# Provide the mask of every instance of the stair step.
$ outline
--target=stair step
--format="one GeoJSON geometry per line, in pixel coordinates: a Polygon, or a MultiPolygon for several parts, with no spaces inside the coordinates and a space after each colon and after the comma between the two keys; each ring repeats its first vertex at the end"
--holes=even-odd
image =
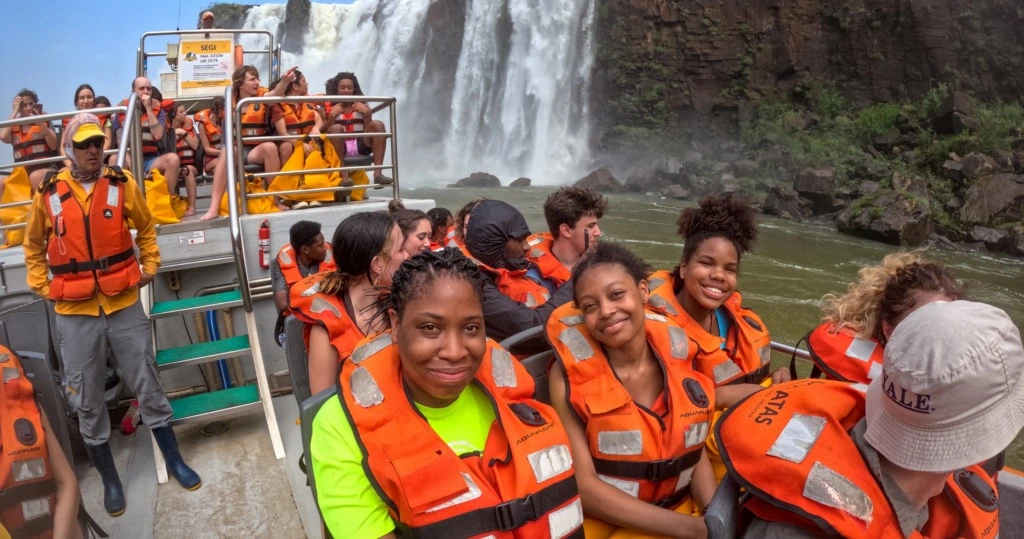
{"type": "Polygon", "coordinates": [[[204,342],[179,347],[157,350],[156,355],[156,362],[158,370],[163,370],[186,365],[203,363],[250,353],[251,349],[248,335],[239,335],[221,340],[204,342]]]}
{"type": "Polygon", "coordinates": [[[180,424],[190,422],[208,421],[228,415],[240,415],[262,407],[257,384],[252,384],[216,391],[198,394],[170,400],[173,411],[172,424],[180,424]]]}
{"type": "Polygon", "coordinates": [[[241,291],[236,289],[231,291],[203,296],[154,303],[150,311],[150,318],[155,319],[186,314],[194,312],[236,307],[242,304],[241,291]]]}

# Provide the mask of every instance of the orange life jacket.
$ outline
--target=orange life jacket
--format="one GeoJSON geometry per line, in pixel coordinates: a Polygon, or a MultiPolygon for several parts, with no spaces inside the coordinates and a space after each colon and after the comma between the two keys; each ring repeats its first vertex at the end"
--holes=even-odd
{"type": "MultiPolygon", "coordinates": [[[[143,156],[148,158],[158,156],[160,152],[158,141],[152,134],[151,129],[154,125],[149,122],[148,115],[140,100],[138,103],[140,118],[140,129],[142,141],[143,156]]],[[[125,126],[126,118],[126,113],[119,113],[118,118],[122,128],[125,126]]],[[[124,99],[118,103],[118,106],[128,106],[129,99],[124,99]]],[[[153,113],[157,118],[157,123],[159,123],[159,114],[162,107],[158,107],[153,113]]]]}
{"type": "Polygon", "coordinates": [[[335,118],[335,123],[341,125],[346,133],[361,132],[365,131],[364,119],[363,115],[351,108],[348,112],[343,112],[335,118]]]}
{"type": "MultiPolygon", "coordinates": [[[[847,537],[903,538],[895,512],[848,432],[865,417],[865,385],[814,379],[805,379],[772,386],[755,394],[726,411],[717,424],[716,435],[723,460],[732,476],[753,496],[743,507],[762,520],[788,523],[831,535],[847,537]]],[[[944,493],[929,501],[929,519],[923,534],[915,532],[912,537],[996,537],[998,533],[998,500],[994,483],[980,467],[972,466],[953,473],[946,483],[944,493]]]]}
{"type": "Polygon", "coordinates": [[[292,135],[309,134],[315,125],[315,120],[318,116],[315,105],[311,103],[294,104],[288,103],[281,103],[280,106],[282,110],[287,132],[292,135]]]}
{"type": "Polygon", "coordinates": [[[70,172],[67,168],[50,176],[40,189],[40,196],[46,197],[45,207],[52,229],[47,248],[48,266],[53,276],[49,293],[50,299],[72,301],[90,299],[98,292],[108,296],[115,296],[130,289],[138,284],[141,274],[125,212],[125,182],[131,181],[118,167],[106,167],[103,176],[95,182],[88,208],[82,208],[69,187],[70,172]]]}
{"type": "Polygon", "coordinates": [[[342,298],[334,295],[323,294],[319,291],[322,279],[331,272],[322,272],[303,278],[289,288],[289,313],[306,324],[304,338],[307,349],[309,345],[309,332],[311,325],[319,325],[327,331],[331,343],[338,353],[339,360],[343,361],[350,356],[356,345],[365,336],[354,321],[349,316],[342,298]]]}
{"type": "Polygon", "coordinates": [[[560,286],[570,280],[571,276],[571,270],[564,265],[551,251],[553,244],[553,236],[549,233],[538,233],[528,238],[528,242],[530,249],[527,255],[529,260],[535,263],[540,271],[543,277],[550,280],[558,286],[560,286]]]}
{"type": "Polygon", "coordinates": [[[187,131],[186,135],[180,136],[176,136],[176,152],[180,159],[181,166],[195,165],[195,151],[188,143],[186,139],[190,134],[195,136],[194,129],[194,124],[193,120],[186,117],[185,123],[184,121],[182,128],[187,131]]]}
{"type": "Polygon", "coordinates": [[[534,384],[529,372],[491,339],[474,381],[494,404],[496,422],[491,426],[483,453],[457,455],[432,429],[410,401],[403,383],[397,345],[392,344],[389,332],[362,341],[342,367],[338,384],[338,395],[364,452],[368,477],[388,506],[399,537],[522,538],[551,537],[583,537],[582,514],[567,436],[554,409],[533,400],[534,384]]]}
{"type": "Polygon", "coordinates": [[[222,129],[219,121],[215,122],[210,117],[211,113],[210,109],[205,109],[194,114],[195,121],[199,122],[200,126],[205,132],[208,141],[211,146],[215,147],[221,143],[221,135],[222,129]]]}
{"type": "Polygon", "coordinates": [[[56,489],[40,413],[35,401],[33,386],[24,373],[17,356],[5,347],[0,346],[0,369],[4,375],[0,387],[0,522],[10,536],[16,538],[48,538],[52,536],[53,518],[56,502],[56,489]]]}
{"type": "MultiPolygon", "coordinates": [[[[239,136],[247,137],[266,136],[269,130],[269,107],[264,103],[250,103],[243,112],[241,118],[241,132],[239,136]]],[[[245,146],[255,146],[260,144],[260,142],[252,141],[242,141],[245,146]]],[[[262,96],[268,91],[261,87],[258,91],[257,96],[262,96]]]]}
{"type": "MultiPolygon", "coordinates": [[[[808,350],[816,370],[824,373],[828,379],[867,384],[881,372],[883,360],[883,345],[874,339],[862,337],[847,328],[838,327],[830,323],[823,323],[813,330],[806,336],[808,350]]],[[[817,377],[816,371],[812,377],[817,377]]]]}
{"type": "Polygon", "coordinates": [[[566,374],[568,401],[584,424],[595,470],[602,480],[643,501],[665,507],[674,507],[688,496],[691,476],[702,454],[714,411],[714,387],[711,381],[690,368],[694,352],[684,331],[659,313],[645,313],[646,339],[665,372],[665,400],[672,408],[664,418],[636,403],[619,380],[604,354],[602,345],[587,331],[581,312],[570,302],[554,310],[546,325],[547,335],[566,374]]]}
{"type": "Polygon", "coordinates": [[[445,238],[445,247],[457,247],[465,252],[465,247],[464,240],[460,240],[457,236],[454,226],[448,228],[445,238]]]}
{"type": "MultiPolygon", "coordinates": [[[[299,271],[297,255],[289,242],[278,251],[277,260],[282,273],[288,286],[291,286],[304,278],[299,271]]],[[[325,242],[326,255],[324,260],[319,263],[319,272],[332,271],[336,271],[337,268],[333,256],[332,246],[329,242],[325,242]]]]}
{"type": "Polygon", "coordinates": [[[463,249],[464,254],[476,262],[481,269],[491,274],[499,291],[504,295],[531,308],[539,307],[550,299],[550,294],[545,287],[527,277],[528,269],[512,270],[501,268],[492,268],[472,258],[467,251],[463,249]]]}
{"type": "Polygon", "coordinates": [[[688,315],[676,297],[674,287],[675,278],[670,272],[660,271],[653,273],[649,279],[650,295],[648,304],[667,316],[682,328],[699,349],[694,361],[695,369],[714,381],[716,386],[738,383],[761,383],[770,373],[771,339],[764,323],[756,313],[742,307],[742,296],[736,291],[722,304],[732,321],[727,339],[709,333],[688,315]],[[727,346],[722,349],[723,341],[727,346]]]}
{"type": "MultiPolygon", "coordinates": [[[[11,128],[13,155],[14,163],[59,156],[58,150],[50,148],[44,137],[44,130],[37,125],[18,125],[11,128]]],[[[28,172],[51,167],[51,164],[40,164],[27,167],[28,172]]]]}

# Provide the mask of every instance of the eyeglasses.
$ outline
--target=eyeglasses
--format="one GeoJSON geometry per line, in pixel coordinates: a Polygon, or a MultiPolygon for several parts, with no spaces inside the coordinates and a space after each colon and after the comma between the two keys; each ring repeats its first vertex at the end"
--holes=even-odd
{"type": "Polygon", "coordinates": [[[85,150],[91,148],[100,148],[103,146],[105,139],[101,137],[93,137],[81,142],[72,142],[73,148],[79,150],[85,150]]]}

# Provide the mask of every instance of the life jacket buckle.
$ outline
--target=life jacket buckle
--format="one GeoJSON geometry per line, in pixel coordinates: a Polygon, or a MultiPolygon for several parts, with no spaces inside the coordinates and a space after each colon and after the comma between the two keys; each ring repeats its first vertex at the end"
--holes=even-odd
{"type": "Polygon", "coordinates": [[[110,265],[108,257],[103,257],[98,260],[99,271],[105,272],[109,270],[110,265]]]}
{"type": "Polygon", "coordinates": [[[496,519],[499,531],[511,531],[529,522],[537,520],[543,511],[536,507],[534,495],[532,494],[525,497],[500,504],[495,507],[496,519]]]}

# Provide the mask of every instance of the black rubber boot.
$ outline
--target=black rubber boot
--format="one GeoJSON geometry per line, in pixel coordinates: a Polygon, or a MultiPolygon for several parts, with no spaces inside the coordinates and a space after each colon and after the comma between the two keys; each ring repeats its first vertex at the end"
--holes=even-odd
{"type": "Polygon", "coordinates": [[[196,490],[202,486],[201,479],[196,472],[186,465],[180,454],[175,436],[171,427],[167,426],[153,429],[153,434],[166,462],[168,471],[179,483],[186,490],[196,490]]]}
{"type": "Polygon", "coordinates": [[[111,451],[108,442],[97,446],[86,444],[87,450],[94,465],[101,476],[104,487],[104,507],[108,514],[114,517],[119,516],[125,512],[126,504],[123,488],[116,469],[111,451]]]}

